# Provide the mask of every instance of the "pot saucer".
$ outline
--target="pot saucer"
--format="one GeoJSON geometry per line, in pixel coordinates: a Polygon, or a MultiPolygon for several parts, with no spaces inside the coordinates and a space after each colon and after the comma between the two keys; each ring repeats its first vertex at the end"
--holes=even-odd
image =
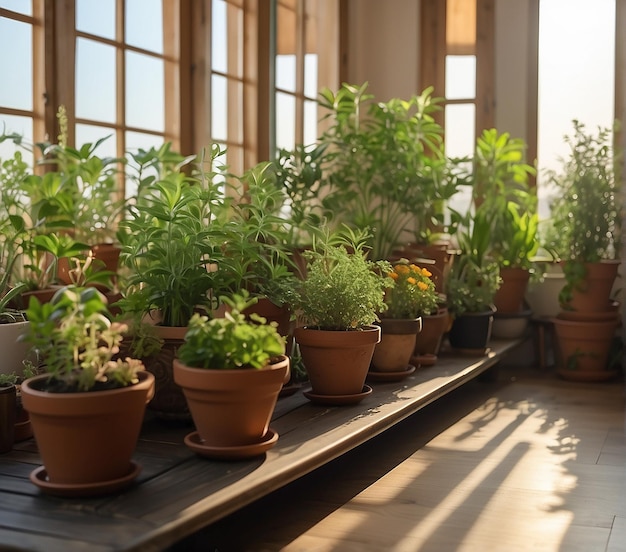
{"type": "Polygon", "coordinates": [[[217,459],[228,459],[233,460],[251,458],[262,454],[274,446],[279,437],[278,433],[269,428],[264,437],[259,442],[245,445],[231,446],[214,446],[206,445],[201,439],[198,432],[195,431],[185,436],[184,441],[185,445],[193,451],[198,454],[205,457],[217,459]]]}
{"type": "Polygon", "coordinates": [[[390,382],[399,381],[407,377],[411,374],[416,371],[416,366],[412,365],[408,365],[406,370],[394,372],[390,372],[370,370],[367,375],[367,379],[371,381],[386,382],[390,382]]]}
{"type": "Polygon", "coordinates": [[[38,487],[44,492],[51,495],[62,497],[91,497],[112,494],[129,486],[140,472],[141,468],[137,463],[131,461],[131,469],[128,474],[120,478],[106,481],[84,484],[63,484],[50,482],[47,477],[45,466],[41,466],[32,471],[30,475],[30,481],[38,487]]]}
{"type": "Polygon", "coordinates": [[[313,393],[310,389],[303,392],[304,396],[312,402],[321,405],[349,405],[356,404],[363,400],[367,396],[372,393],[373,389],[368,385],[364,385],[362,392],[351,395],[322,395],[313,393]]]}

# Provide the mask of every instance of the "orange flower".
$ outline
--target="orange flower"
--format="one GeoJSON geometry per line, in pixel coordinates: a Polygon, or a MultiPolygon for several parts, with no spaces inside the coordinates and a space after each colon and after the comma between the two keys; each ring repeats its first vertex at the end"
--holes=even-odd
{"type": "Polygon", "coordinates": [[[407,274],[409,271],[409,267],[405,265],[397,265],[394,267],[394,271],[399,274],[407,274]]]}
{"type": "Polygon", "coordinates": [[[426,268],[422,268],[421,271],[423,276],[427,277],[431,277],[432,275],[432,273],[428,270],[426,268]]]}
{"type": "MultiPolygon", "coordinates": [[[[408,277],[407,280],[408,283],[412,285],[416,285],[414,284],[418,283],[413,277],[408,277]]],[[[422,284],[422,282],[418,282],[420,283],[418,284],[422,284]]]]}
{"type": "Polygon", "coordinates": [[[398,276],[399,275],[395,272],[392,272],[388,273],[388,276],[394,280],[397,280],[398,276]]]}
{"type": "Polygon", "coordinates": [[[421,281],[419,282],[417,282],[417,286],[418,286],[420,290],[425,291],[428,289],[428,285],[425,283],[421,281]]]}

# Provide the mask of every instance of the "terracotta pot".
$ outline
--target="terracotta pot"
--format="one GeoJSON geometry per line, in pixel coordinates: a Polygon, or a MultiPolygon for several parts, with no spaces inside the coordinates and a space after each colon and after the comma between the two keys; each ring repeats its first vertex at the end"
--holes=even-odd
{"type": "Polygon", "coordinates": [[[253,312],[267,319],[268,322],[277,322],[279,334],[284,337],[289,335],[291,330],[291,311],[286,305],[282,306],[278,306],[268,299],[266,298],[260,298],[257,303],[244,311],[244,314],[249,314],[253,312]]]}
{"type": "Polygon", "coordinates": [[[562,310],[586,312],[599,312],[608,310],[610,303],[610,296],[614,283],[616,279],[619,266],[619,261],[604,261],[596,263],[585,263],[586,275],[580,287],[572,290],[572,297],[570,301],[565,304],[561,303],[562,310]]]}
{"type": "Polygon", "coordinates": [[[91,250],[94,258],[102,262],[105,270],[115,273],[117,272],[121,248],[115,244],[105,243],[92,245],[91,250]]]}
{"type": "Polygon", "coordinates": [[[440,308],[436,314],[423,316],[422,319],[422,330],[417,334],[414,352],[414,356],[431,355],[438,355],[443,337],[449,328],[449,314],[447,308],[440,308]]]}
{"type": "Polygon", "coordinates": [[[184,342],[184,338],[188,327],[173,327],[154,325],[155,335],[162,340],[162,346],[159,352],[149,357],[142,358],[146,370],[153,374],[155,379],[155,390],[154,397],[148,406],[148,409],[162,419],[175,420],[190,420],[191,416],[185,396],[180,386],[175,383],[173,372],[173,363],[178,349],[184,342]]]}
{"type": "Polygon", "coordinates": [[[494,298],[494,304],[499,314],[513,314],[522,311],[524,307],[524,299],[530,276],[530,270],[517,267],[500,267],[500,275],[502,282],[494,298]]]}
{"type": "Polygon", "coordinates": [[[260,370],[252,369],[217,370],[188,367],[177,360],[174,361],[174,376],[176,383],[183,389],[196,428],[204,446],[211,447],[237,447],[258,443],[268,431],[270,422],[282,385],[289,377],[289,358],[283,354],[279,360],[260,370]]]}
{"type": "Polygon", "coordinates": [[[558,348],[558,374],[565,379],[577,381],[603,381],[615,377],[618,372],[614,370],[609,370],[608,362],[609,352],[615,336],[618,320],[613,319],[598,321],[577,321],[558,318],[554,318],[554,324],[558,348]]]}
{"type": "Polygon", "coordinates": [[[139,374],[139,383],[123,388],[100,391],[69,393],[52,393],[45,391],[46,374],[27,379],[21,386],[23,405],[29,413],[34,434],[47,475],[47,480],[56,485],[85,485],[117,480],[127,475],[132,469],[131,459],[138,439],[147,403],[152,397],[154,389],[154,376],[144,371],[139,374]]]}
{"type": "Polygon", "coordinates": [[[329,396],[336,395],[345,396],[356,395],[362,393],[375,346],[380,341],[381,331],[379,326],[367,326],[361,330],[345,331],[334,331],[320,330],[304,327],[295,328],[294,335],[296,340],[299,345],[302,358],[314,394],[322,396],[329,396]]]}
{"type": "Polygon", "coordinates": [[[484,354],[491,337],[495,308],[492,310],[474,313],[465,313],[460,316],[456,316],[453,321],[448,336],[449,341],[452,348],[461,353],[476,354],[484,354]]]}
{"type": "Polygon", "coordinates": [[[0,453],[8,452],[12,450],[15,438],[16,402],[16,387],[12,384],[0,386],[0,453]]]}
{"type": "Polygon", "coordinates": [[[381,329],[381,338],[379,343],[375,347],[371,363],[372,368],[377,371],[386,372],[400,372],[407,369],[415,348],[416,338],[422,327],[422,318],[410,319],[387,319],[383,318],[378,324],[381,329]]]}

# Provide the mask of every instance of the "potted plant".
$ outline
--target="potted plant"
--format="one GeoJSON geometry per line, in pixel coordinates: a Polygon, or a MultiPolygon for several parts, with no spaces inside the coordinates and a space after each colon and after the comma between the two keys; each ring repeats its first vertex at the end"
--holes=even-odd
{"type": "Polygon", "coordinates": [[[366,258],[366,235],[352,232],[343,232],[329,235],[323,242],[315,243],[313,249],[304,253],[308,261],[305,279],[300,283],[298,309],[303,325],[295,328],[294,334],[312,389],[304,393],[311,401],[347,404],[358,402],[371,392],[371,388],[364,385],[375,346],[380,340],[380,327],[373,324],[385,309],[384,293],[388,283],[385,274],[392,269],[387,261],[371,261],[366,258]]]}
{"type": "Polygon", "coordinates": [[[132,483],[141,468],[131,459],[139,435],[146,405],[154,391],[154,376],[144,370],[140,360],[120,357],[120,345],[127,327],[123,324],[111,321],[105,297],[95,288],[70,285],[59,290],[49,303],[41,303],[33,297],[26,312],[30,325],[25,338],[32,346],[45,373],[26,379],[21,386],[24,407],[28,411],[43,465],[31,472],[31,481],[45,493],[63,495],[92,495],[113,492],[132,483]]]}
{"type": "Polygon", "coordinates": [[[488,256],[490,240],[491,222],[487,213],[478,209],[474,214],[469,213],[464,218],[464,222],[457,232],[456,236],[458,240],[460,252],[453,266],[447,282],[446,293],[446,301],[452,321],[448,336],[452,348],[458,351],[473,354],[484,354],[491,336],[493,316],[496,311],[493,301],[500,284],[499,264],[488,256]]]}
{"type": "Polygon", "coordinates": [[[443,150],[442,127],[434,120],[434,114],[439,108],[440,99],[432,97],[432,88],[427,88],[423,92],[408,99],[394,98],[386,102],[377,102],[367,91],[368,83],[358,86],[345,84],[335,93],[325,88],[320,94],[320,105],[326,112],[323,118],[329,126],[318,141],[326,147],[323,180],[324,186],[320,194],[326,214],[335,229],[345,225],[371,232],[369,242],[371,260],[390,259],[394,250],[403,245],[412,234],[429,235],[433,222],[437,223],[442,217],[441,205],[456,189],[457,179],[446,178],[448,163],[443,150]]]}
{"type": "Polygon", "coordinates": [[[420,267],[404,259],[393,263],[392,270],[386,275],[390,280],[384,299],[387,309],[380,315],[381,341],[376,345],[372,360],[372,370],[369,378],[380,376],[381,371],[387,379],[395,375],[401,378],[415,370],[415,366],[410,366],[409,362],[414,353],[416,338],[422,328],[422,316],[436,310],[438,298],[434,283],[431,278],[432,274],[428,269],[420,267]]]}
{"type": "Polygon", "coordinates": [[[268,427],[282,386],[289,378],[289,359],[285,354],[285,339],[278,333],[277,325],[255,314],[247,315],[243,313],[257,301],[244,290],[231,297],[221,298],[228,307],[223,317],[210,317],[195,314],[190,321],[183,345],[178,349],[178,358],[174,360],[174,379],[182,388],[189,406],[196,430],[185,437],[186,445],[199,454],[210,457],[239,458],[262,454],[277,442],[278,434],[268,427]]]}
{"type": "Polygon", "coordinates": [[[613,129],[599,127],[596,133],[588,131],[581,122],[573,120],[574,134],[564,138],[570,148],[569,156],[561,161],[561,170],[548,172],[549,182],[555,186],[555,194],[551,204],[551,224],[555,230],[552,234],[554,241],[548,245],[561,261],[566,281],[559,298],[563,310],[600,313],[611,310],[610,297],[619,265],[618,257],[620,249],[620,191],[621,179],[618,173],[621,161],[621,153],[613,148],[613,129]]]}
{"type": "Polygon", "coordinates": [[[17,376],[8,374],[0,373],[0,454],[12,450],[15,438],[16,408],[16,386],[17,376]]]}

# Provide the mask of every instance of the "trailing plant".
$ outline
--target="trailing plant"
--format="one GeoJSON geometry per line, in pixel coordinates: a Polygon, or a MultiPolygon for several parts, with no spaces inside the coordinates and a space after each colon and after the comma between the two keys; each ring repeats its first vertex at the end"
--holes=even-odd
{"type": "Polygon", "coordinates": [[[223,318],[210,318],[196,313],[190,320],[184,343],[178,350],[178,357],[182,363],[190,367],[211,369],[239,369],[243,368],[262,369],[275,357],[285,354],[285,342],[278,332],[277,323],[268,323],[266,319],[254,313],[248,316],[242,313],[257,302],[257,298],[251,296],[244,290],[229,297],[225,296],[220,299],[229,307],[223,318]]]}
{"type": "Polygon", "coordinates": [[[41,304],[35,297],[31,298],[26,314],[30,323],[25,338],[39,358],[42,366],[49,375],[47,390],[51,392],[76,392],[125,387],[138,381],[137,371],[143,370],[143,363],[136,359],[119,357],[121,343],[128,326],[124,324],[111,321],[106,299],[98,290],[92,287],[83,288],[71,285],[58,290],[50,302],[41,304]]]}
{"type": "Polygon", "coordinates": [[[366,233],[330,233],[324,241],[314,243],[314,248],[303,253],[307,261],[307,275],[300,285],[299,310],[309,327],[328,330],[345,330],[358,329],[371,324],[379,319],[377,314],[385,312],[384,293],[390,279],[384,275],[391,271],[391,265],[386,261],[371,261],[367,259],[366,233]]]}

